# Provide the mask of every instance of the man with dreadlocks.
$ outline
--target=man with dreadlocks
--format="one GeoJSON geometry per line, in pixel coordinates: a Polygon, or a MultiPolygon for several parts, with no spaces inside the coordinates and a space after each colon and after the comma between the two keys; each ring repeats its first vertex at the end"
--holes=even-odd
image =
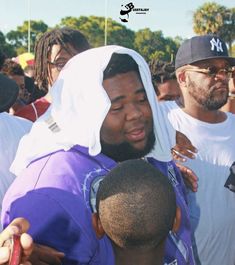
{"type": "Polygon", "coordinates": [[[24,107],[21,112],[23,117],[28,119],[34,121],[45,112],[48,108],[51,102],[51,98],[48,92],[50,88],[56,80],[61,70],[70,58],[77,54],[82,52],[90,48],[90,46],[86,38],[80,31],[72,29],[68,27],[62,28],[57,28],[47,32],[42,35],[37,41],[35,47],[35,81],[40,89],[45,90],[46,96],[41,98],[37,100],[31,104],[24,107]]]}

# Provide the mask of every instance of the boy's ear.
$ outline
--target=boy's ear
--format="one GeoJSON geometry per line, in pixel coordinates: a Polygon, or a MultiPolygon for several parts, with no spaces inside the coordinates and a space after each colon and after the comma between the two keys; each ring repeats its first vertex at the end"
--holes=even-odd
{"type": "Polygon", "coordinates": [[[177,205],[176,210],[176,214],[174,222],[172,231],[176,233],[179,229],[181,222],[181,211],[179,207],[177,205]]]}
{"type": "Polygon", "coordinates": [[[93,228],[95,231],[97,238],[101,239],[105,234],[104,230],[100,221],[100,219],[97,213],[93,213],[92,216],[92,222],[93,228]]]}

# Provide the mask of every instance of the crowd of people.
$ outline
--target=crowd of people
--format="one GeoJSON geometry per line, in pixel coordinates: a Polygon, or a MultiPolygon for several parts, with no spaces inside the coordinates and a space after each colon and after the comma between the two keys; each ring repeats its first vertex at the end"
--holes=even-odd
{"type": "Polygon", "coordinates": [[[235,259],[235,166],[235,118],[234,114],[235,96],[235,58],[229,56],[225,42],[215,35],[196,36],[183,42],[179,48],[174,63],[155,60],[148,62],[134,50],[115,45],[91,48],[82,32],[68,28],[56,28],[44,34],[36,41],[34,75],[27,87],[25,71],[16,63],[5,57],[0,66],[0,118],[2,151],[1,156],[1,221],[3,230],[0,234],[0,264],[5,264],[11,257],[10,248],[3,243],[14,234],[20,235],[22,251],[21,263],[37,265],[49,264],[150,265],[235,265],[235,259]]]}

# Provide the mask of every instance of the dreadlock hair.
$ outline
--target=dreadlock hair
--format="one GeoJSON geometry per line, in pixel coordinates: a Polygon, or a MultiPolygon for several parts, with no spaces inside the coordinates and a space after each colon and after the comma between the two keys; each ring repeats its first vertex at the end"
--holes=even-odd
{"type": "Polygon", "coordinates": [[[156,83],[163,83],[167,81],[168,80],[176,79],[175,71],[175,67],[173,63],[171,63],[159,60],[154,59],[149,62],[149,66],[151,73],[153,83],[156,85],[156,83]]]}
{"type": "Polygon", "coordinates": [[[62,28],[57,28],[47,32],[40,36],[36,43],[35,48],[35,80],[40,89],[48,90],[48,75],[49,77],[48,68],[48,57],[51,52],[52,46],[56,44],[62,46],[60,47],[68,51],[69,51],[68,45],[70,45],[79,53],[80,53],[90,48],[90,46],[87,40],[83,34],[79,31],[68,27],[62,28]]]}
{"type": "Polygon", "coordinates": [[[24,72],[20,64],[17,63],[10,59],[6,59],[3,64],[1,70],[2,73],[8,76],[15,75],[24,76],[24,72]]]}
{"type": "Polygon", "coordinates": [[[123,54],[113,53],[109,62],[104,72],[103,80],[105,80],[113,77],[118,74],[121,74],[126,73],[132,71],[136,72],[140,78],[140,74],[139,70],[138,65],[134,59],[129,55],[127,54],[123,54]]]}
{"type": "Polygon", "coordinates": [[[154,248],[164,242],[170,230],[172,229],[176,212],[176,200],[174,190],[170,182],[167,177],[163,175],[160,171],[144,160],[138,159],[134,159],[119,163],[114,169],[110,171],[100,184],[97,195],[96,207],[103,229],[107,235],[115,245],[121,248],[154,248]]]}

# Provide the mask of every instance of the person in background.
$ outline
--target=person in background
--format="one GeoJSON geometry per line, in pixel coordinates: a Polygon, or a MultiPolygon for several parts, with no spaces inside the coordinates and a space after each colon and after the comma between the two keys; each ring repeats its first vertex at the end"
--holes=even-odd
{"type": "MultiPolygon", "coordinates": [[[[16,58],[11,58],[13,59],[8,59],[2,63],[6,63],[6,68],[4,65],[5,70],[5,74],[12,73],[13,71],[13,75],[16,82],[17,81],[20,86],[26,90],[29,94],[29,96],[27,100],[22,99],[27,102],[24,103],[28,103],[24,106],[26,106],[37,99],[45,95],[44,91],[38,89],[38,88],[34,82],[34,78],[27,75],[27,71],[31,71],[26,69],[33,69],[34,65],[28,65],[24,68],[22,68],[22,66],[16,58]],[[23,76],[24,74],[24,81],[23,78],[18,76],[23,76]]],[[[22,107],[16,112],[13,115],[25,117],[23,112],[21,112],[22,107]]]]}
{"type": "Polygon", "coordinates": [[[39,89],[43,91],[46,95],[40,98],[34,102],[23,108],[18,115],[33,121],[37,120],[43,113],[47,110],[51,103],[51,98],[49,90],[56,80],[60,72],[70,58],[77,54],[82,52],[90,48],[90,46],[86,38],[80,31],[66,27],[62,28],[56,28],[49,31],[41,35],[36,42],[35,47],[35,57],[34,74],[35,82],[39,89]]]}
{"type": "Polygon", "coordinates": [[[164,262],[168,264],[177,262],[182,265],[194,264],[191,242],[191,234],[185,197],[185,187],[179,171],[172,160],[170,151],[171,147],[168,139],[169,133],[175,136],[175,132],[170,124],[166,124],[156,99],[148,66],[143,57],[134,51],[120,46],[111,45],[85,51],[73,57],[63,69],[51,90],[52,96],[52,103],[50,108],[39,120],[35,122],[29,134],[22,139],[21,143],[11,169],[17,176],[7,193],[4,199],[2,215],[2,223],[6,226],[14,217],[23,216],[28,219],[31,225],[29,232],[36,242],[41,242],[65,253],[63,264],[95,264],[110,265],[114,264],[114,259],[111,242],[105,237],[98,241],[92,227],[92,213],[95,209],[97,190],[100,182],[119,162],[139,158],[143,158],[161,171],[170,181],[176,195],[176,202],[181,211],[181,223],[177,232],[169,234],[165,245],[164,262]]]}
{"type": "Polygon", "coordinates": [[[174,190],[169,180],[157,169],[142,159],[134,159],[119,163],[114,169],[113,168],[101,182],[98,188],[96,205],[97,213],[94,213],[92,217],[94,229],[98,238],[102,238],[106,234],[111,241],[115,255],[115,265],[127,265],[131,264],[140,265],[163,265],[165,242],[169,233],[176,233],[180,224],[180,210],[176,206],[176,200],[174,190]]]}
{"type": "MultiPolygon", "coordinates": [[[[35,81],[34,74],[34,61],[32,64],[28,64],[23,70],[24,70],[25,78],[25,86],[27,90],[31,93],[31,98],[29,103],[32,103],[38,99],[46,95],[46,92],[38,88],[38,87],[35,81]]],[[[24,116],[27,115],[27,107],[25,110],[23,107],[23,110],[18,112],[17,115],[23,117],[28,118],[24,116]]]]}
{"type": "MultiPolygon", "coordinates": [[[[0,157],[0,213],[2,209],[2,201],[5,194],[10,185],[15,178],[15,174],[11,173],[9,169],[11,164],[15,157],[16,152],[21,138],[30,131],[32,124],[30,121],[16,116],[11,115],[7,112],[17,99],[19,91],[19,88],[15,81],[0,73],[0,144],[1,148],[0,157]]],[[[47,264],[54,265],[61,265],[61,258],[65,255],[53,249],[45,246],[34,244],[33,251],[32,250],[32,238],[28,235],[22,234],[21,239],[21,244],[23,248],[23,261],[22,259],[23,265],[30,264],[25,260],[27,256],[31,260],[33,265],[43,265],[47,264]]],[[[11,237],[12,234],[20,234],[26,232],[29,226],[27,221],[21,218],[17,218],[3,231],[0,234],[0,264],[5,264],[9,258],[9,248],[4,246],[3,245],[6,240],[11,237]]]]}
{"type": "MultiPolygon", "coordinates": [[[[31,95],[29,104],[28,104],[24,107],[27,109],[26,107],[29,106],[30,103],[32,103],[38,99],[44,96],[45,96],[46,93],[42,90],[39,89],[34,80],[34,78],[29,77],[25,75],[24,80],[25,78],[25,85],[26,89],[30,92],[30,96],[31,95]]],[[[27,113],[23,107],[21,112],[21,110],[19,110],[16,114],[16,115],[22,117],[27,118],[27,113]]]]}
{"type": "Polygon", "coordinates": [[[154,59],[149,62],[149,65],[151,73],[153,83],[156,94],[159,101],[172,100],[177,100],[180,98],[181,94],[175,73],[175,68],[173,63],[166,62],[159,60],[154,59]]]}
{"type": "Polygon", "coordinates": [[[228,99],[227,103],[220,109],[222,110],[226,112],[227,112],[227,111],[232,113],[235,114],[235,67],[233,67],[232,72],[232,76],[230,80],[229,81],[229,92],[228,99]]]}
{"type": "Polygon", "coordinates": [[[0,72],[12,79],[16,82],[19,88],[19,93],[15,103],[11,106],[10,111],[11,114],[15,115],[19,110],[30,102],[31,95],[29,91],[26,89],[25,84],[25,77],[24,72],[20,65],[10,59],[6,59],[3,64],[0,72]]]}
{"type": "Polygon", "coordinates": [[[10,79],[4,75],[0,73],[0,144],[1,148],[0,157],[0,165],[1,163],[0,172],[0,210],[1,212],[2,200],[4,195],[6,191],[12,182],[15,178],[15,175],[10,172],[9,169],[14,159],[18,146],[20,139],[31,129],[32,123],[28,120],[13,116],[8,113],[7,112],[15,102],[18,96],[19,90],[18,86],[14,80],[10,79]]]}
{"type": "Polygon", "coordinates": [[[44,89],[47,93],[50,88],[54,83],[58,76],[60,72],[70,58],[77,54],[82,52],[90,48],[90,46],[87,40],[83,34],[79,31],[68,27],[62,28],[57,28],[43,34],[37,41],[35,47],[35,79],[40,89],[44,89]]]}
{"type": "Polygon", "coordinates": [[[34,79],[34,71],[35,73],[34,68],[34,64],[32,65],[28,65],[23,69],[24,71],[25,76],[27,76],[33,79],[34,79]]]}
{"type": "Polygon", "coordinates": [[[57,28],[43,34],[37,41],[35,47],[35,59],[34,74],[35,82],[39,89],[45,93],[46,93],[46,96],[40,98],[34,102],[22,109],[22,113],[24,117],[32,121],[34,121],[44,113],[48,108],[51,102],[49,90],[55,81],[59,73],[68,60],[73,56],[85,50],[90,48],[89,44],[84,35],[80,31],[76,30],[66,27],[62,28],[57,28]]]}

